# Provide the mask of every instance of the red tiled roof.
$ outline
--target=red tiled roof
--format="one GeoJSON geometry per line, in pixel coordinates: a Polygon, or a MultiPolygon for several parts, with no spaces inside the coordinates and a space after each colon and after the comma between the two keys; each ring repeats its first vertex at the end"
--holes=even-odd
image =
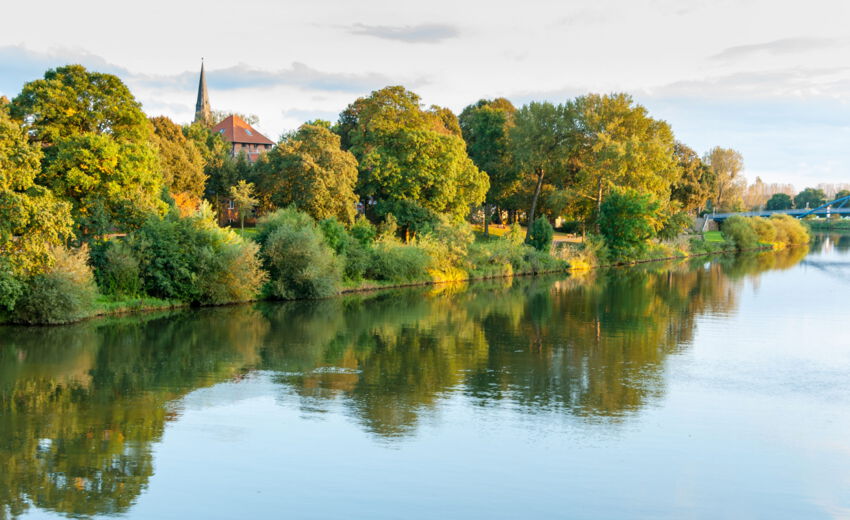
{"type": "Polygon", "coordinates": [[[251,127],[251,126],[239,117],[235,115],[231,115],[222,121],[213,128],[213,132],[220,133],[225,140],[231,143],[248,143],[257,144],[274,145],[274,142],[270,140],[251,127]]]}

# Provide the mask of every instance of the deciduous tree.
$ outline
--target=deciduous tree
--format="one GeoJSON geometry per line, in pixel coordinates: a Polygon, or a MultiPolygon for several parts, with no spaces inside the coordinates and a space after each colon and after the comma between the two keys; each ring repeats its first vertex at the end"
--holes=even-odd
{"type": "Polygon", "coordinates": [[[184,193],[200,198],[203,194],[207,177],[204,172],[204,159],[199,149],[193,141],[185,137],[180,126],[176,124],[167,117],[159,116],[150,119],[153,127],[153,134],[152,138],[158,152],[159,162],[164,184],[173,194],[184,193]]]}

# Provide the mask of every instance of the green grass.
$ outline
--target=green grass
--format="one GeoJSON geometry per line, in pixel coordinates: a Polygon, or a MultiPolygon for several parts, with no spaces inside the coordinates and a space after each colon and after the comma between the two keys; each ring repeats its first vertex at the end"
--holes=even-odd
{"type": "Polygon", "coordinates": [[[720,231],[710,231],[703,233],[703,239],[707,242],[725,242],[720,231]]]}
{"type": "Polygon", "coordinates": [[[118,313],[145,310],[166,309],[185,305],[181,302],[150,297],[115,299],[105,296],[99,296],[96,302],[96,306],[95,315],[113,314],[118,313]]]}

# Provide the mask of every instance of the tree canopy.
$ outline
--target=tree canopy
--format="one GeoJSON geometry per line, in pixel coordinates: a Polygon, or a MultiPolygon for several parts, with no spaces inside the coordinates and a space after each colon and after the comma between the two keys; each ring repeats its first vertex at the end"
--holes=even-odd
{"type": "Polygon", "coordinates": [[[285,136],[268,154],[263,173],[258,178],[260,191],[273,207],[285,207],[292,204],[318,220],[335,217],[341,222],[348,224],[353,223],[358,198],[354,191],[357,180],[357,161],[351,153],[340,149],[340,137],[324,126],[305,124],[296,131],[285,136]]]}
{"type": "Polygon", "coordinates": [[[150,119],[153,127],[152,139],[158,152],[160,169],[164,184],[173,194],[185,193],[198,197],[202,197],[207,177],[204,172],[204,158],[194,141],[186,138],[180,126],[167,117],[159,116],[150,119]]]}
{"type": "Polygon", "coordinates": [[[776,193],[767,201],[766,206],[766,210],[781,210],[792,209],[793,206],[793,202],[790,196],[784,193],[776,193]]]}
{"type": "Polygon", "coordinates": [[[745,181],[740,174],[743,168],[743,158],[740,153],[732,149],[727,149],[719,147],[713,147],[706,155],[704,159],[713,172],[715,181],[715,188],[712,197],[712,206],[717,209],[725,211],[737,211],[743,209],[743,202],[742,197],[745,185],[745,181]]]}
{"type": "Polygon", "coordinates": [[[697,211],[705,206],[715,187],[715,179],[713,170],[706,165],[694,150],[682,143],[675,142],[674,152],[680,171],[680,176],[673,184],[671,190],[671,199],[679,202],[684,210],[690,212],[697,211]]]}
{"type": "Polygon", "coordinates": [[[827,202],[824,191],[816,188],[806,188],[794,197],[794,204],[796,208],[801,209],[809,208],[813,209],[823,205],[827,202]]]}

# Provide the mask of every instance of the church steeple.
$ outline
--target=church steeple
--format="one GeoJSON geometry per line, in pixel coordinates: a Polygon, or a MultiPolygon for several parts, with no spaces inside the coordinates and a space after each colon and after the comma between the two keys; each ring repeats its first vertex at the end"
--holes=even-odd
{"type": "Polygon", "coordinates": [[[202,122],[209,125],[211,123],[212,117],[205,77],[204,67],[203,58],[200,75],[197,100],[196,105],[195,122],[202,122]]]}

